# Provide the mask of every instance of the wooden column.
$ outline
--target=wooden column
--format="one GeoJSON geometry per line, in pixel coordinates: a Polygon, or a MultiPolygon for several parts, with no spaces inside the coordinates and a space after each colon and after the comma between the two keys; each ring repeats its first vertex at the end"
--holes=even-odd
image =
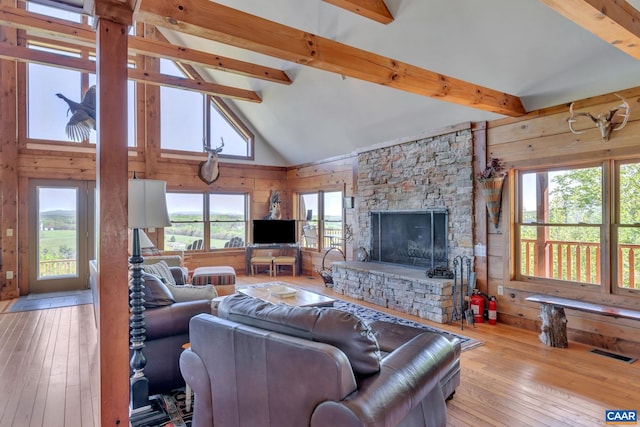
{"type": "Polygon", "coordinates": [[[98,17],[96,42],[97,58],[97,147],[98,231],[98,276],[99,302],[96,308],[99,313],[100,379],[101,426],[123,427],[129,424],[129,313],[127,229],[128,210],[127,89],[127,36],[128,26],[98,17]]]}
{"type": "MultiPolygon", "coordinates": [[[[488,280],[488,241],[487,210],[485,202],[481,192],[474,183],[476,190],[474,193],[474,216],[475,218],[473,230],[474,238],[474,269],[476,273],[476,287],[485,293],[489,293],[488,280]]],[[[473,179],[475,184],[475,175],[485,168],[487,159],[487,123],[485,122],[472,123],[473,147],[474,156],[473,163],[473,168],[474,174],[473,179]]]]}
{"type": "MultiPolygon", "coordinates": [[[[0,198],[1,202],[0,217],[0,241],[1,247],[0,270],[0,300],[15,298],[19,296],[18,281],[17,277],[18,267],[17,259],[18,253],[17,241],[18,235],[17,231],[18,183],[18,156],[17,123],[16,104],[17,106],[16,61],[0,60],[0,80],[1,84],[0,99],[0,145],[2,164],[0,172],[0,198]],[[7,272],[11,272],[13,278],[7,278],[7,272]]],[[[15,29],[0,27],[0,43],[12,46],[17,46],[17,35],[15,29]]],[[[11,0],[1,0],[0,5],[15,6],[15,2],[11,0]]]]}

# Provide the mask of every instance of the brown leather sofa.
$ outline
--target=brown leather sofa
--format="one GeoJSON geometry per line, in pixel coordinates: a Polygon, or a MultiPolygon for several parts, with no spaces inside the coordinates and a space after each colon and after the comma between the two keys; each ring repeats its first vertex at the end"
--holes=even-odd
{"type": "Polygon", "coordinates": [[[195,316],[190,323],[191,348],[181,355],[180,364],[183,375],[195,394],[193,427],[272,427],[427,426],[446,426],[446,399],[452,395],[460,381],[460,343],[436,334],[409,327],[398,328],[376,321],[377,331],[351,314],[332,308],[302,308],[279,304],[271,304],[248,296],[236,294],[225,298],[218,307],[218,317],[207,314],[195,316]]]}

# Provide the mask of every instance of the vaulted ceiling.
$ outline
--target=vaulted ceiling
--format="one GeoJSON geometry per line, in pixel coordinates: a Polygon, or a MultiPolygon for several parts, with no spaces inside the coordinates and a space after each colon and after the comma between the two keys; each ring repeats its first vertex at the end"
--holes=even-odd
{"type": "MultiPolygon", "coordinates": [[[[616,0],[307,0],[216,0],[138,0],[134,19],[156,25],[170,43],[188,48],[166,52],[182,56],[211,84],[207,90],[229,98],[227,103],[251,125],[259,143],[269,145],[289,164],[298,164],[345,154],[365,147],[468,121],[480,121],[520,115],[543,108],[640,85],[640,23],[634,4],[616,0]],[[243,70],[232,73],[222,69],[232,63],[243,70]]],[[[129,45],[142,50],[157,49],[140,41],[129,45]]]]}

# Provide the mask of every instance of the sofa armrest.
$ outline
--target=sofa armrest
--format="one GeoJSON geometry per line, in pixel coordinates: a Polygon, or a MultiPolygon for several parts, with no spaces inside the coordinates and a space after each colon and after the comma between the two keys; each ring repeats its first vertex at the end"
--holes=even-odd
{"type": "Polygon", "coordinates": [[[202,359],[194,352],[187,348],[180,356],[180,370],[185,381],[191,388],[198,397],[198,405],[194,405],[193,422],[194,425],[214,425],[213,420],[213,413],[210,380],[207,370],[202,359]]]}
{"type": "Polygon", "coordinates": [[[189,331],[189,322],[192,317],[201,313],[210,313],[211,309],[210,300],[206,299],[182,302],[177,302],[166,306],[145,310],[146,322],[146,336],[147,340],[162,338],[168,336],[187,334],[189,331]]]}
{"type": "Polygon", "coordinates": [[[416,406],[426,403],[425,417],[436,417],[434,425],[446,425],[446,408],[445,399],[439,386],[440,364],[436,362],[436,357],[429,348],[430,335],[418,335],[391,353],[382,361],[380,372],[362,379],[358,386],[358,391],[342,401],[329,401],[321,403],[314,411],[310,426],[338,425],[347,427],[356,426],[390,426],[398,424],[409,415],[416,406]]]}

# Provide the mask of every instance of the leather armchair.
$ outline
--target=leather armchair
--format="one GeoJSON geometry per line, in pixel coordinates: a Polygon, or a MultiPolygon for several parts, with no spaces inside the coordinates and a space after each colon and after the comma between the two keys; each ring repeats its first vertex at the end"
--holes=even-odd
{"type": "Polygon", "coordinates": [[[198,314],[211,312],[211,300],[217,296],[213,287],[199,287],[179,286],[171,287],[162,283],[157,277],[149,274],[143,273],[145,284],[145,294],[146,338],[144,352],[147,362],[144,372],[149,381],[149,394],[166,393],[178,387],[184,387],[185,383],[179,368],[179,358],[183,350],[182,345],[189,342],[189,322],[192,317],[198,314]],[[175,288],[173,293],[170,288],[175,288]]]}
{"type": "Polygon", "coordinates": [[[190,322],[191,348],[182,354],[180,364],[185,379],[196,395],[194,411],[193,426],[239,427],[260,426],[268,427],[385,426],[446,426],[446,399],[459,383],[460,369],[459,365],[460,345],[437,334],[413,329],[402,343],[396,329],[391,340],[384,337],[384,326],[379,332],[387,350],[381,351],[373,330],[351,314],[328,308],[304,308],[270,304],[244,295],[234,295],[223,300],[218,308],[219,317],[208,315],[197,315],[190,322]]]}

